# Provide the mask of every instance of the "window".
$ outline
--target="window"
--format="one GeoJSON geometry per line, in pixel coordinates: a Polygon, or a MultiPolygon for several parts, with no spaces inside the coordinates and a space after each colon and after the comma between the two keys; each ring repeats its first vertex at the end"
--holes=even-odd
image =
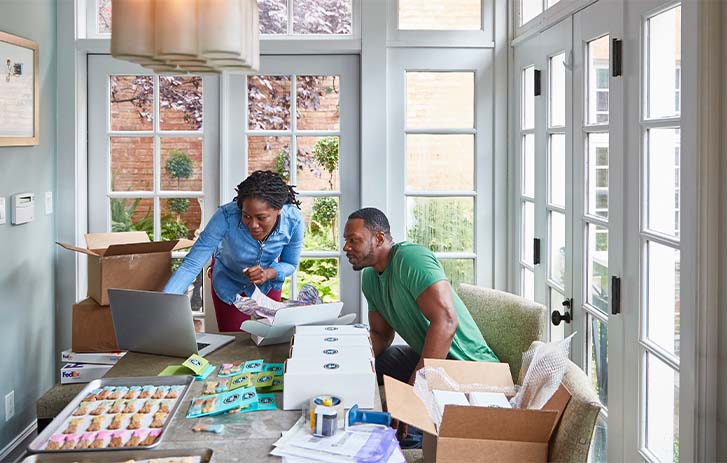
{"type": "Polygon", "coordinates": [[[481,17],[481,0],[432,0],[425,2],[418,0],[398,0],[398,26],[400,30],[478,30],[482,28],[481,17]]]}

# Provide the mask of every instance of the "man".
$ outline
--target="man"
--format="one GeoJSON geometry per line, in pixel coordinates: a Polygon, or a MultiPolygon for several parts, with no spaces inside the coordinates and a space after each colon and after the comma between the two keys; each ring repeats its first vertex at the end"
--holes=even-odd
{"type": "Polygon", "coordinates": [[[407,242],[393,243],[388,219],[379,209],[365,208],[350,214],[344,230],[344,251],[354,270],[363,270],[362,287],[369,309],[369,322],[376,364],[377,380],[382,385],[384,374],[413,385],[417,370],[423,367],[423,358],[431,358],[499,362],[498,358],[488,346],[466,307],[451,287],[441,265],[432,252],[425,247],[407,242]],[[391,346],[396,332],[409,346],[391,346]]]}

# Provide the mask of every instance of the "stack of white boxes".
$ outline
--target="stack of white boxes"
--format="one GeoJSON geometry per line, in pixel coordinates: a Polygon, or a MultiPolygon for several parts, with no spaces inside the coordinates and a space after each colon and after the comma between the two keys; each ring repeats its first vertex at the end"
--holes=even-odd
{"type": "Polygon", "coordinates": [[[341,398],[346,409],[356,404],[361,408],[373,408],[377,384],[376,379],[374,357],[368,329],[364,324],[352,325],[298,326],[291,342],[291,347],[284,374],[283,406],[285,410],[294,410],[303,408],[311,398],[321,395],[331,395],[341,398]]]}

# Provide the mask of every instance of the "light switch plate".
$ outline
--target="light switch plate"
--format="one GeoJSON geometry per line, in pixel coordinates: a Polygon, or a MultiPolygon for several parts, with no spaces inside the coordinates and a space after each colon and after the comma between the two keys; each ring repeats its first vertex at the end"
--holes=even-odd
{"type": "Polygon", "coordinates": [[[4,224],[7,222],[6,215],[7,214],[6,209],[5,197],[0,197],[0,224],[4,224]]]}
{"type": "Polygon", "coordinates": [[[45,195],[45,211],[46,215],[49,215],[53,213],[53,196],[52,192],[46,192],[45,195]]]}

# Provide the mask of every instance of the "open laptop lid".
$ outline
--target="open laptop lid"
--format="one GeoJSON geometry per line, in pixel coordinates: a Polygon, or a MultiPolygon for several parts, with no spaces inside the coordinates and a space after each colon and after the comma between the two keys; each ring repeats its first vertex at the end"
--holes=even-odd
{"type": "MultiPolygon", "coordinates": [[[[118,345],[121,349],[147,353],[180,357],[186,357],[198,352],[197,338],[194,329],[189,298],[184,295],[145,291],[118,289],[108,289],[112,317],[118,345]]],[[[203,343],[207,344],[198,354],[204,355],[235,339],[229,336],[206,335],[203,343]]]]}

